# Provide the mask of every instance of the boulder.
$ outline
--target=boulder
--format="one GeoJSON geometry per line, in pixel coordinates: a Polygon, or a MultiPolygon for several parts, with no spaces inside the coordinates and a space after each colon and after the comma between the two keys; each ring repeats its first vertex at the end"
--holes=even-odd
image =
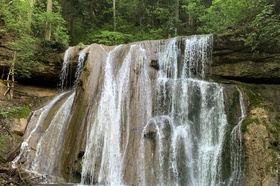
{"type": "Polygon", "coordinates": [[[6,163],[12,161],[18,154],[20,150],[20,147],[22,142],[21,137],[14,135],[2,135],[0,138],[0,162],[2,163],[6,163]]]}
{"type": "Polygon", "coordinates": [[[24,135],[27,124],[27,119],[25,118],[21,118],[19,119],[15,119],[15,121],[14,121],[12,126],[11,127],[11,132],[12,132],[20,136],[23,136],[24,135]]]}

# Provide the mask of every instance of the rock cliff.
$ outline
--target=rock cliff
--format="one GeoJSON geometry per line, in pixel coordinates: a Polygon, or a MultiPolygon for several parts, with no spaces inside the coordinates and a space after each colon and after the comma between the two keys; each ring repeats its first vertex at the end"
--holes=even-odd
{"type": "Polygon", "coordinates": [[[266,51],[252,52],[250,47],[245,45],[245,38],[244,34],[238,33],[236,34],[230,34],[222,36],[216,36],[214,43],[213,59],[212,68],[212,75],[218,76],[224,78],[237,80],[243,82],[261,84],[259,83],[270,84],[280,84],[280,51],[277,47],[275,50],[266,51]]]}
{"type": "MultiPolygon", "coordinates": [[[[231,33],[233,34],[218,35],[214,37],[212,68],[207,74],[211,76],[216,76],[248,83],[267,84],[280,84],[280,51],[277,47],[276,50],[253,52],[250,47],[245,45],[245,35],[241,33],[231,33]]],[[[56,86],[59,82],[59,75],[61,71],[63,59],[63,55],[66,48],[57,43],[50,43],[46,42],[39,45],[37,49],[38,58],[37,60],[39,63],[31,69],[31,79],[19,79],[18,82],[32,83],[36,84],[40,78],[40,85],[44,84],[47,86],[56,86]]],[[[8,70],[10,63],[13,57],[13,52],[8,47],[7,42],[13,39],[12,37],[4,33],[0,33],[0,71],[3,77],[8,70]]],[[[83,48],[83,46],[76,46],[72,53],[70,60],[75,70],[77,64],[78,54],[83,48]]],[[[72,76],[74,77],[74,69],[73,71],[72,76]]]]}
{"type": "MultiPolygon", "coordinates": [[[[257,53],[252,52],[251,49],[244,44],[244,36],[241,34],[232,34],[221,36],[215,36],[214,41],[214,48],[211,69],[207,75],[210,79],[214,79],[225,83],[233,84],[239,87],[243,94],[246,105],[247,116],[242,125],[244,153],[245,157],[246,179],[246,186],[261,185],[270,186],[279,185],[279,170],[280,164],[279,160],[280,154],[280,120],[279,116],[280,110],[280,104],[279,100],[280,92],[280,52],[277,48],[275,51],[261,51],[257,53]]],[[[63,60],[63,55],[62,51],[50,54],[47,54],[42,63],[32,70],[32,76],[30,80],[25,79],[19,80],[19,82],[30,83],[35,83],[56,86],[58,82],[63,60]]],[[[0,72],[5,72],[9,63],[12,58],[12,52],[5,44],[9,37],[0,33],[0,72]]],[[[67,143],[74,143],[73,140],[81,137],[81,133],[85,128],[77,130],[73,124],[73,133],[76,138],[68,137],[67,143]]],[[[85,47],[77,46],[73,52],[70,60],[74,65],[77,63],[78,53],[85,47]]],[[[83,79],[88,78],[86,73],[87,69],[84,69],[83,77],[79,84],[80,88],[76,94],[84,95],[80,92],[84,91],[86,85],[83,79]]],[[[82,148],[84,144],[79,144],[79,148],[75,149],[73,155],[82,153],[82,148]]],[[[72,167],[79,175],[80,168],[78,165],[72,167]]],[[[81,111],[88,106],[87,103],[82,103],[80,107],[81,111]]],[[[78,164],[80,156],[77,156],[77,161],[72,164],[78,164]]],[[[77,122],[83,120],[79,117],[77,117],[77,122]]],[[[234,110],[233,115],[238,115],[234,110]]],[[[97,77],[94,81],[100,81],[97,77]]],[[[61,162],[66,165],[68,162],[61,162]]],[[[154,64],[155,69],[158,65],[154,64]]],[[[96,67],[96,73],[99,73],[96,67]]],[[[229,97],[228,99],[234,99],[229,97]]]]}

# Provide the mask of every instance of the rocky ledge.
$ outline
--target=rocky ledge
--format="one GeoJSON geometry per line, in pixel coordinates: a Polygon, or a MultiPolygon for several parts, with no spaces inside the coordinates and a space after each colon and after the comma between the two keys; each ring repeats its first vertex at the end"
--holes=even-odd
{"type": "MultiPolygon", "coordinates": [[[[214,37],[213,56],[211,72],[209,72],[208,76],[216,76],[228,79],[236,80],[249,83],[278,84],[280,83],[280,49],[278,48],[267,50],[265,48],[258,52],[253,52],[250,47],[245,45],[245,36],[241,33],[234,33],[220,36],[216,35],[214,37]]],[[[46,42],[38,46],[38,61],[40,62],[31,69],[31,78],[27,79],[18,79],[20,83],[36,84],[55,87],[59,82],[59,76],[61,72],[63,62],[63,58],[66,48],[57,43],[50,43],[46,42]]],[[[10,37],[6,35],[0,34],[0,72],[2,72],[2,76],[7,73],[8,69],[13,57],[13,53],[7,46],[6,42],[9,41],[10,37]]],[[[70,61],[73,66],[73,70],[70,72],[70,76],[74,76],[75,70],[74,70],[78,60],[78,54],[84,48],[81,46],[76,46],[69,58],[70,61]]]]}
{"type": "Polygon", "coordinates": [[[245,38],[244,34],[240,33],[237,33],[220,36],[215,36],[213,56],[212,69],[212,75],[222,77],[227,79],[231,79],[249,83],[278,84],[280,83],[280,49],[276,47],[273,49],[270,48],[269,50],[264,47],[257,52],[251,50],[251,47],[245,45],[245,38]]]}

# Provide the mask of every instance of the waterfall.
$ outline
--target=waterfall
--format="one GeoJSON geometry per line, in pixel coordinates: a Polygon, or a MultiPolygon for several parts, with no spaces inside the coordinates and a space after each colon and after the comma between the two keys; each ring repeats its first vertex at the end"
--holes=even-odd
{"type": "Polygon", "coordinates": [[[86,60],[86,58],[87,54],[86,54],[90,46],[88,46],[84,48],[80,53],[78,57],[78,63],[77,68],[75,74],[75,78],[74,87],[77,86],[78,80],[82,71],[84,64],[84,63],[86,60]]]}
{"type": "Polygon", "coordinates": [[[71,76],[72,70],[72,65],[70,61],[72,56],[74,52],[75,54],[75,47],[70,47],[65,51],[63,61],[60,77],[60,79],[59,88],[61,92],[65,90],[70,87],[73,83],[74,87],[77,85],[79,76],[80,76],[82,70],[86,59],[87,54],[86,54],[90,46],[86,46],[79,54],[77,63],[77,67],[75,71],[74,84],[72,81],[72,74],[71,76]]]}
{"type": "Polygon", "coordinates": [[[59,87],[61,90],[62,91],[66,89],[69,85],[69,81],[68,77],[70,72],[68,72],[72,69],[70,69],[71,65],[69,65],[70,63],[70,55],[72,50],[74,50],[74,47],[70,47],[65,51],[64,55],[62,67],[60,76],[60,80],[59,87]]]}
{"type": "MultiPolygon", "coordinates": [[[[131,81],[135,80],[137,89],[136,95],[139,99],[135,104],[139,110],[140,114],[133,117],[137,117],[139,122],[143,121],[151,112],[150,89],[148,78],[148,69],[145,63],[145,51],[138,45],[132,45],[129,50],[117,72],[115,72],[116,61],[116,56],[121,52],[122,46],[118,46],[108,54],[105,69],[104,85],[99,104],[98,110],[95,116],[90,115],[88,120],[92,122],[88,125],[93,127],[88,130],[88,135],[87,142],[83,164],[82,177],[82,183],[109,183],[113,185],[118,185],[122,184],[123,162],[126,146],[122,152],[121,144],[122,136],[121,132],[125,124],[132,116],[129,110],[130,98],[131,81]],[[131,62],[136,57],[135,69],[140,75],[138,80],[136,80],[130,75],[132,67],[131,62]],[[100,165],[96,166],[99,160],[100,165]]],[[[124,143],[128,143],[128,139],[124,139],[124,143]]]]}
{"type": "Polygon", "coordinates": [[[171,40],[159,54],[159,62],[160,66],[158,76],[156,89],[157,93],[156,100],[156,117],[152,117],[145,127],[143,142],[144,146],[152,146],[153,150],[147,155],[145,163],[152,161],[154,164],[149,170],[149,178],[144,178],[143,185],[150,183],[153,178],[152,185],[192,185],[196,186],[211,185],[218,185],[219,181],[219,174],[218,163],[224,138],[224,131],[227,124],[227,118],[224,110],[223,87],[216,83],[211,83],[203,80],[205,69],[210,59],[211,36],[207,37],[191,37],[185,41],[183,56],[178,55],[180,54],[176,39],[171,40]],[[178,69],[182,69],[181,74],[178,69]]]}
{"type": "MultiPolygon", "coordinates": [[[[245,116],[245,112],[241,92],[239,92],[241,115],[238,123],[229,123],[225,104],[228,100],[225,94],[225,88],[222,84],[206,81],[206,76],[211,73],[211,59],[213,43],[213,35],[196,35],[198,36],[179,37],[166,40],[146,41],[109,47],[96,44],[92,44],[79,53],[75,84],[75,93],[69,92],[61,95],[33,116],[38,118],[28,126],[34,129],[27,132],[21,153],[14,162],[18,162],[25,158],[23,165],[25,169],[42,174],[65,178],[71,181],[71,171],[75,169],[75,175],[80,176],[81,184],[132,185],[176,185],[199,186],[242,185],[243,181],[242,173],[242,145],[240,129],[241,123],[245,116]],[[230,151],[224,151],[225,146],[231,144],[230,151]],[[227,134],[231,134],[230,143],[227,134]],[[225,169],[230,171],[222,174],[225,169]],[[230,157],[229,161],[223,156],[230,157]]],[[[66,76],[66,72],[62,71],[61,80],[66,76]]],[[[65,57],[65,65],[69,62],[69,57],[65,57]]]]}
{"type": "Polygon", "coordinates": [[[58,175],[59,171],[61,155],[61,148],[63,144],[64,134],[67,130],[67,126],[73,100],[75,94],[71,92],[71,94],[61,106],[53,117],[46,131],[42,135],[38,141],[36,151],[30,170],[36,172],[46,173],[49,175],[58,175]],[[48,157],[48,161],[45,160],[45,157],[48,157]],[[55,139],[54,136],[58,136],[55,139]]]}
{"type": "Polygon", "coordinates": [[[147,141],[145,145],[149,145],[153,144],[154,149],[151,155],[156,163],[150,173],[155,181],[155,185],[195,185],[199,186],[208,185],[218,185],[220,172],[218,163],[221,153],[224,136],[224,132],[227,122],[223,104],[223,90],[220,85],[196,80],[189,79],[185,80],[180,80],[179,87],[173,87],[172,93],[167,98],[170,102],[166,104],[162,112],[164,115],[158,116],[152,119],[148,124],[143,134],[147,136],[145,140],[147,141]],[[150,128],[156,128],[152,130],[154,137],[149,137],[151,130],[150,128]],[[182,101],[188,96],[188,101],[182,101]]]}
{"type": "Polygon", "coordinates": [[[19,155],[15,159],[13,162],[13,166],[17,168],[19,164],[23,168],[29,171],[56,177],[59,177],[59,174],[62,145],[63,145],[64,135],[67,130],[67,125],[70,117],[69,116],[75,93],[71,92],[63,92],[57,96],[49,103],[45,106],[38,110],[34,112],[31,118],[25,135],[25,139],[21,146],[21,150],[19,155]]]}
{"type": "Polygon", "coordinates": [[[228,185],[236,186],[240,185],[241,186],[243,185],[244,177],[242,161],[243,155],[242,135],[241,131],[241,127],[242,123],[246,116],[245,106],[244,103],[242,94],[239,88],[237,88],[239,95],[239,102],[241,109],[241,114],[240,119],[238,123],[233,129],[231,133],[231,147],[230,145],[231,151],[231,161],[232,175],[231,177],[228,185]]]}

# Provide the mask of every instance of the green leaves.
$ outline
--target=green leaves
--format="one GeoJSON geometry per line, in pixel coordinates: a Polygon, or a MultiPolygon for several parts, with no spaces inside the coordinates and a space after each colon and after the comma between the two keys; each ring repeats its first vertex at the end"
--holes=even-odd
{"type": "Polygon", "coordinates": [[[132,36],[128,34],[124,34],[119,32],[113,32],[109,31],[105,30],[107,31],[103,31],[99,34],[92,36],[92,42],[99,43],[107,45],[115,45],[129,42],[131,37],[132,36]]]}
{"type": "Polygon", "coordinates": [[[29,29],[28,18],[29,14],[28,13],[30,9],[28,1],[16,1],[0,0],[1,5],[0,9],[2,17],[5,23],[5,27],[7,28],[7,31],[12,32],[15,34],[19,34],[22,32],[27,32],[31,31],[29,29]]]}
{"type": "Polygon", "coordinates": [[[15,61],[15,74],[16,74],[18,78],[28,78],[31,76],[30,71],[32,67],[36,62],[34,60],[35,48],[37,41],[37,39],[30,36],[26,34],[21,34],[18,38],[18,39],[13,42],[9,42],[10,47],[15,51],[18,51],[16,52],[15,61]]]}
{"type": "Polygon", "coordinates": [[[252,25],[252,32],[248,34],[248,36],[246,42],[247,45],[252,46],[252,50],[257,50],[264,46],[269,49],[270,48],[280,47],[280,15],[274,14],[274,5],[272,4],[266,4],[260,13],[256,15],[256,17],[252,22],[251,27],[252,25]]]}
{"type": "Polygon", "coordinates": [[[37,2],[37,3],[34,9],[32,19],[32,29],[34,30],[34,34],[38,37],[42,39],[44,37],[46,30],[46,23],[50,24],[51,26],[51,31],[52,35],[51,40],[63,43],[63,44],[67,45],[69,40],[69,36],[67,30],[65,26],[66,25],[66,21],[64,19],[61,14],[61,8],[57,1],[53,0],[53,11],[46,11],[46,8],[44,3],[37,2]]]}
{"type": "Polygon", "coordinates": [[[35,61],[38,48],[40,41],[44,40],[44,36],[46,31],[46,24],[47,22],[51,24],[51,41],[60,42],[67,46],[69,39],[65,25],[66,23],[61,14],[61,9],[59,5],[57,0],[53,0],[53,12],[46,12],[46,6],[45,1],[41,0],[37,0],[35,4],[31,4],[31,1],[27,0],[0,0],[1,5],[0,9],[1,15],[1,19],[3,19],[5,23],[5,29],[1,30],[11,33],[14,37],[13,38],[14,41],[8,43],[10,48],[14,51],[16,51],[15,62],[15,71],[18,78],[27,78],[31,76],[30,71],[37,62],[35,61]]]}
{"type": "MultiPolygon", "coordinates": [[[[88,44],[95,42],[112,45],[140,40],[165,38],[180,35],[185,35],[209,33],[217,33],[237,29],[242,27],[250,31],[246,43],[254,48],[261,45],[265,42],[272,42],[268,45],[278,45],[279,31],[279,5],[278,1],[264,0],[164,0],[158,1],[154,0],[148,1],[149,0],[115,1],[116,5],[115,9],[116,17],[113,16],[113,0],[53,0],[53,5],[51,13],[46,11],[46,0],[36,0],[34,6],[30,5],[28,0],[0,0],[1,6],[0,8],[2,17],[5,22],[7,31],[12,32],[18,37],[12,47],[18,51],[22,51],[22,56],[17,59],[27,59],[21,61],[28,61],[33,62],[32,53],[28,53],[25,49],[27,45],[32,46],[30,50],[35,50],[33,41],[27,39],[27,36],[32,38],[41,40],[44,38],[46,30],[46,23],[51,24],[51,40],[59,42],[67,45],[69,40],[68,30],[71,37],[71,46],[81,42],[88,44]],[[114,23],[116,23],[116,30],[114,30],[114,23]]],[[[28,68],[22,68],[21,72],[28,75],[28,68]]]]}
{"type": "Polygon", "coordinates": [[[23,118],[27,117],[30,113],[31,111],[29,107],[11,106],[11,107],[9,106],[5,108],[3,108],[3,104],[0,100],[0,118],[6,119],[9,118],[23,118]]]}
{"type": "Polygon", "coordinates": [[[252,47],[253,51],[254,50],[260,49],[260,46],[271,47],[275,46],[279,46],[280,30],[280,16],[275,12],[276,0],[275,2],[267,0],[213,0],[212,5],[204,10],[204,14],[199,16],[200,24],[198,30],[202,33],[219,33],[224,32],[229,29],[233,30],[240,28],[244,28],[249,32],[246,40],[246,44],[252,47]]]}

